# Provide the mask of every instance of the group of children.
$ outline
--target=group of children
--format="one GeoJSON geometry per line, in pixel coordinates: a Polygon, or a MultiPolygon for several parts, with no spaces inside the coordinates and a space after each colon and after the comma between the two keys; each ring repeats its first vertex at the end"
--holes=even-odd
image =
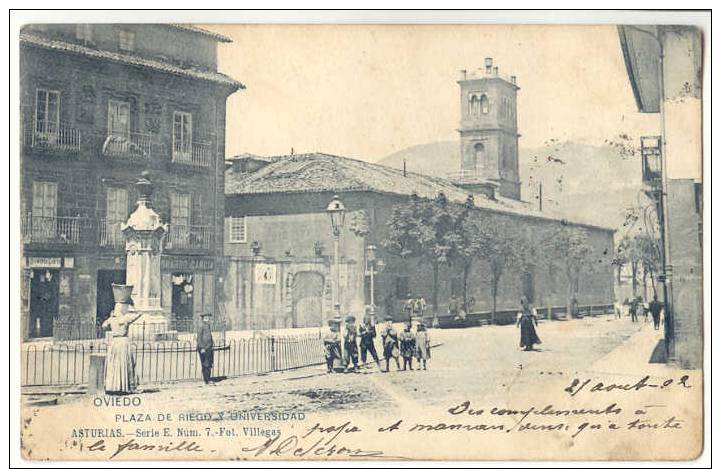
{"type": "Polygon", "coordinates": [[[376,327],[371,316],[367,314],[360,326],[356,327],[356,319],[352,315],[345,317],[345,329],[341,338],[340,327],[341,321],[337,319],[330,319],[328,323],[330,330],[324,337],[325,354],[328,373],[337,372],[345,372],[352,363],[351,371],[357,372],[359,368],[359,360],[358,345],[360,341],[360,361],[366,366],[368,355],[372,357],[379,369],[383,372],[390,372],[390,361],[395,360],[397,369],[401,370],[399,357],[403,358],[403,371],[413,370],[413,358],[416,357],[419,363],[419,369],[427,370],[427,362],[430,358],[430,339],[424,322],[420,321],[413,333],[411,322],[405,324],[404,329],[400,334],[394,329],[392,317],[387,317],[386,321],[381,330],[381,340],[386,368],[382,367],[375,347],[376,327]]]}

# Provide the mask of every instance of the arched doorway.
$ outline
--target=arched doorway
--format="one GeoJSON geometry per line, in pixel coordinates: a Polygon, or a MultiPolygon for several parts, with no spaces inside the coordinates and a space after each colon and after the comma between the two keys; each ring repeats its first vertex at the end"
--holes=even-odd
{"type": "Polygon", "coordinates": [[[323,316],[323,305],[324,283],[325,279],[323,275],[317,272],[309,271],[303,271],[294,275],[292,281],[292,308],[293,327],[318,327],[322,326],[323,316]]]}

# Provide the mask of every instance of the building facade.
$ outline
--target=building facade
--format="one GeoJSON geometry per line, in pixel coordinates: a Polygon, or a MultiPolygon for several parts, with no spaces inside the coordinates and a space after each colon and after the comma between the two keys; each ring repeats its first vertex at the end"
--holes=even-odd
{"type": "Polygon", "coordinates": [[[669,306],[665,323],[665,335],[668,359],[682,367],[697,368],[703,365],[703,134],[702,130],[703,60],[703,37],[698,28],[686,26],[618,26],[621,47],[636,104],[640,112],[660,113],[662,117],[661,135],[643,139],[657,142],[645,151],[642,144],[643,180],[650,203],[655,205],[661,227],[661,245],[665,260],[665,271],[662,278],[665,284],[665,299],[669,306]]]}
{"type": "MultiPolygon", "coordinates": [[[[404,319],[403,304],[409,295],[424,297],[428,305],[426,315],[432,315],[433,270],[427,261],[420,259],[403,259],[387,251],[382,245],[389,233],[388,223],[396,206],[408,203],[411,197],[433,198],[442,192],[451,203],[463,204],[470,193],[442,178],[433,178],[338,156],[315,153],[275,157],[250,164],[244,158],[231,164],[226,175],[226,227],[225,238],[228,269],[224,284],[227,314],[234,328],[319,327],[332,316],[333,260],[333,237],[326,209],[333,196],[338,194],[346,207],[346,221],[340,237],[340,302],[342,312],[362,317],[366,306],[374,302],[380,315],[390,314],[397,320],[404,319]],[[368,254],[370,245],[383,266],[375,265],[371,281],[368,254]],[[272,271],[269,279],[263,279],[263,272],[272,271]]],[[[482,216],[508,225],[514,231],[540,240],[553,235],[559,229],[573,228],[583,230],[588,236],[594,270],[582,273],[576,297],[580,306],[602,306],[614,303],[613,230],[585,225],[576,225],[535,212],[525,203],[505,197],[475,196],[475,208],[482,216]]],[[[526,295],[540,308],[564,308],[567,303],[568,283],[564,277],[562,259],[549,262],[537,262],[531,270],[514,267],[505,272],[498,287],[497,310],[517,310],[521,295],[526,295]]],[[[489,312],[493,306],[488,263],[477,262],[469,275],[468,296],[473,299],[472,312],[489,312]]],[[[446,317],[451,298],[462,294],[462,269],[457,265],[445,265],[440,268],[437,314],[446,317]]]]}
{"type": "Polygon", "coordinates": [[[230,39],[194,27],[178,25],[60,24],[25,26],[21,32],[21,109],[23,136],[21,148],[23,275],[22,325],[24,338],[61,337],[66,331],[95,326],[107,317],[114,304],[110,284],[125,282],[125,259],[124,240],[120,228],[134,208],[137,195],[135,184],[143,173],[157,188],[151,203],[169,225],[162,260],[162,306],[169,319],[179,327],[191,323],[200,312],[216,312],[215,290],[223,268],[224,158],[226,98],[243,85],[217,71],[217,45],[230,39]]]}

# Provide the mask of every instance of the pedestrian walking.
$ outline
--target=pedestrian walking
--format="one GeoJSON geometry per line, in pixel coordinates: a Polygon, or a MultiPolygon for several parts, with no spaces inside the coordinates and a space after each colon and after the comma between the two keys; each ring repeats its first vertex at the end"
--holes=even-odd
{"type": "Polygon", "coordinates": [[[214,362],[214,350],[213,352],[214,343],[209,322],[211,314],[206,313],[201,313],[201,325],[197,332],[196,349],[199,354],[202,372],[202,376],[205,384],[215,384],[211,379],[212,369],[214,362]]]}
{"type": "Polygon", "coordinates": [[[355,324],[356,320],[355,316],[350,315],[346,317],[346,328],[344,334],[344,340],[343,342],[346,360],[345,366],[353,364],[352,372],[358,372],[358,358],[357,329],[355,324]]]}
{"type": "Polygon", "coordinates": [[[398,335],[392,324],[392,317],[386,317],[386,323],[382,331],[381,336],[383,344],[384,356],[386,364],[384,372],[389,372],[390,360],[394,359],[398,370],[400,370],[399,355],[399,346],[398,335]]]}
{"type": "Polygon", "coordinates": [[[381,369],[379,358],[374,343],[376,336],[376,328],[370,315],[367,314],[363,319],[363,323],[359,326],[360,346],[360,352],[361,360],[364,366],[366,365],[368,353],[372,357],[379,369],[381,369]]]}
{"type": "Polygon", "coordinates": [[[329,319],[328,321],[329,331],[325,334],[323,338],[326,362],[327,366],[327,373],[332,373],[337,369],[342,368],[341,363],[341,347],[340,324],[340,319],[329,319]]]}
{"type": "Polygon", "coordinates": [[[535,328],[538,324],[537,313],[524,295],[521,299],[521,304],[522,308],[517,320],[517,326],[520,327],[521,336],[520,341],[520,346],[524,347],[524,351],[528,351],[533,350],[533,345],[542,343],[536,332],[535,328]]]}
{"type": "Polygon", "coordinates": [[[652,301],[649,305],[649,309],[652,316],[653,321],[655,330],[658,330],[660,326],[661,312],[663,308],[663,303],[659,302],[655,294],[652,301]]]}
{"type": "Polygon", "coordinates": [[[416,338],[416,355],[418,362],[418,369],[427,370],[427,362],[430,358],[430,339],[424,322],[420,322],[417,326],[416,338]]]}
{"type": "Polygon", "coordinates": [[[637,298],[633,298],[629,303],[629,312],[631,317],[631,321],[633,322],[637,322],[638,318],[637,316],[637,312],[639,304],[637,298]]]}
{"type": "Polygon", "coordinates": [[[614,310],[615,318],[619,320],[622,316],[624,305],[622,302],[616,301],[614,304],[614,310]]]}
{"type": "Polygon", "coordinates": [[[415,336],[411,329],[411,322],[405,324],[404,329],[399,336],[400,344],[400,353],[403,358],[403,371],[409,369],[413,372],[412,359],[416,352],[416,345],[415,336]]]}
{"type": "Polygon", "coordinates": [[[135,392],[138,384],[135,359],[130,347],[130,341],[128,335],[130,325],[142,315],[128,312],[131,302],[132,286],[112,284],[113,294],[116,303],[110,317],[102,325],[103,330],[110,330],[107,334],[108,344],[106,356],[105,375],[105,392],[111,394],[127,394],[135,392]]]}

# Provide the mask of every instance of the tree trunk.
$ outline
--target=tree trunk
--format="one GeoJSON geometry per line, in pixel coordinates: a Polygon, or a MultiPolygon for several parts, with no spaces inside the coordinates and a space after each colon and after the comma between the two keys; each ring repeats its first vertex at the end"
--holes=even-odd
{"type": "Polygon", "coordinates": [[[648,272],[646,268],[644,267],[643,271],[643,275],[642,279],[643,283],[643,291],[644,299],[647,303],[648,299],[648,284],[647,280],[648,272]]]}
{"type": "Polygon", "coordinates": [[[632,267],[632,293],[634,298],[638,297],[637,296],[638,283],[637,278],[638,264],[635,260],[631,265],[632,267]]]}
{"type": "Polygon", "coordinates": [[[433,260],[433,288],[432,295],[433,311],[434,319],[438,314],[438,301],[439,279],[439,264],[437,260],[433,260]]]}
{"type": "Polygon", "coordinates": [[[573,294],[573,279],[568,277],[567,300],[566,319],[570,320],[572,317],[573,294]]]}
{"type": "Polygon", "coordinates": [[[467,292],[468,286],[468,278],[470,274],[471,266],[471,262],[464,263],[463,274],[463,300],[464,308],[467,314],[470,313],[469,309],[467,292]]]}
{"type": "Polygon", "coordinates": [[[491,320],[491,324],[496,324],[497,301],[497,297],[499,278],[495,277],[492,280],[492,305],[491,320]]]}

